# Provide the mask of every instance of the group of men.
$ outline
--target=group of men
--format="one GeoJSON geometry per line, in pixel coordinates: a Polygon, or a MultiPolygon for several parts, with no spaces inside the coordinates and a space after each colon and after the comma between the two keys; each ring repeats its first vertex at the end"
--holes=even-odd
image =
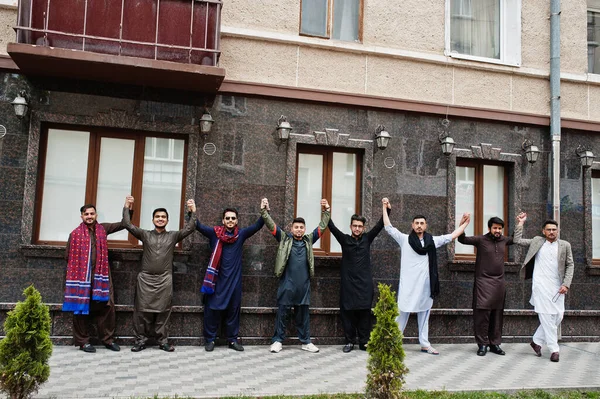
{"type": "Polygon", "coordinates": [[[504,222],[495,216],[488,221],[488,234],[466,237],[464,232],[470,221],[470,214],[464,214],[452,234],[433,236],[427,232],[427,221],[424,215],[414,216],[410,234],[401,233],[390,222],[391,203],[386,197],[382,201],[382,217],[369,232],[365,232],[365,217],[353,215],[350,221],[350,234],[343,233],[332,222],[328,200],[321,200],[321,219],[318,226],[307,235],[305,219],[294,218],[289,232],[284,231],[271,219],[268,198],[261,199],[261,216],[252,226],[239,229],[237,209],[228,208],[223,211],[222,225],[212,227],[201,224],[196,218],[196,207],[193,200],[187,200],[188,219],[182,231],[166,231],[169,215],[165,208],[155,209],[152,216],[154,230],[145,230],[131,224],[134,198],[127,196],[120,223],[97,223],[95,206],[88,204],[80,208],[82,223],[70,234],[67,246],[67,276],[63,310],[73,312],[73,343],[86,352],[96,352],[89,340],[86,323],[91,317],[97,322],[99,338],[109,350],[121,350],[114,341],[115,315],[112,282],[108,260],[107,235],[125,229],[143,243],[141,270],[137,278],[133,322],[135,337],[134,352],[145,350],[148,337],[154,337],[162,350],[171,352],[175,349],[168,341],[168,326],[173,291],[172,270],[174,251],[177,243],[197,230],[209,239],[211,254],[202,285],[204,308],[203,336],[206,351],[213,351],[219,325],[224,318],[228,347],[237,351],[244,351],[239,339],[242,273],[242,245],[265,225],[278,242],[274,273],[280,279],[277,295],[277,313],[270,351],[278,354],[286,337],[286,319],[293,309],[298,337],[304,350],[314,353],[320,351],[311,341],[309,324],[310,278],[314,276],[313,245],[328,227],[342,248],[340,299],[340,312],[345,338],[344,353],[351,352],[356,344],[365,351],[371,331],[371,308],[374,294],[370,247],[375,238],[383,228],[399,245],[401,250],[397,324],[404,332],[410,313],[417,313],[419,340],[422,352],[434,355],[440,354],[428,341],[428,322],[433,301],[440,292],[436,249],[454,240],[477,247],[473,293],[473,316],[477,355],[484,356],[488,351],[501,355],[502,323],[506,291],[504,268],[506,246],[514,244],[529,246],[521,272],[522,278],[533,278],[531,302],[539,316],[540,324],[530,344],[537,356],[541,356],[542,345],[547,345],[553,362],[559,361],[558,331],[564,312],[564,296],[568,291],[573,274],[573,260],[570,243],[558,239],[558,224],[550,219],[543,224],[542,236],[523,240],[522,233],[527,214],[519,213],[513,237],[503,236],[504,222]]]}

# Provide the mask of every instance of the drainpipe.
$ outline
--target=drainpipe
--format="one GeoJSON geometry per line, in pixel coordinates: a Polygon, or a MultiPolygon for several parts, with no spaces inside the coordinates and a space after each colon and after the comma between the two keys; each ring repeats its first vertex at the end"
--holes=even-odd
{"type": "Polygon", "coordinates": [[[560,0],[551,0],[550,9],[550,28],[551,32],[550,41],[550,77],[551,105],[550,130],[552,146],[551,166],[552,186],[552,205],[553,209],[552,216],[556,221],[560,223],[560,138],[561,134],[560,99],[560,0]]]}

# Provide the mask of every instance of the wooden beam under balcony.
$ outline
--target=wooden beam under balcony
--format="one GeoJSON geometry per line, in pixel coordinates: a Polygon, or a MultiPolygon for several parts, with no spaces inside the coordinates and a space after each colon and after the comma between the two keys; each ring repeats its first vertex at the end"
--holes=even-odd
{"type": "Polygon", "coordinates": [[[208,93],[216,93],[221,85],[225,76],[225,68],[193,64],[186,64],[167,61],[96,53],[85,51],[39,46],[29,44],[9,43],[6,50],[22,72],[26,74],[41,76],[50,76],[89,80],[104,82],[112,82],[145,86],[187,90],[208,93]]]}

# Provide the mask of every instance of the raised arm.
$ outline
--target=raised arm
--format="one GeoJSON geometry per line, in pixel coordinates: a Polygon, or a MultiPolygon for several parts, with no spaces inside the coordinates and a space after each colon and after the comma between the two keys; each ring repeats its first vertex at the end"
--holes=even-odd
{"type": "Polygon", "coordinates": [[[328,225],[331,216],[330,209],[331,209],[326,199],[321,199],[321,206],[322,210],[320,222],[318,226],[309,236],[311,239],[313,244],[321,237],[328,225]]]}
{"type": "Polygon", "coordinates": [[[383,210],[382,211],[383,224],[386,226],[391,226],[391,222],[389,218],[389,213],[391,210],[391,205],[388,198],[383,198],[382,201],[383,210]]]}
{"type": "Polygon", "coordinates": [[[527,219],[527,213],[521,212],[517,217],[517,224],[514,231],[513,236],[513,243],[522,246],[529,246],[532,240],[530,239],[526,239],[522,238],[523,228],[524,224],[527,219]]]}
{"type": "Polygon", "coordinates": [[[127,196],[125,202],[123,210],[122,219],[121,223],[133,236],[142,241],[144,237],[144,230],[136,226],[131,223],[130,214],[130,209],[133,205],[134,199],[132,196],[127,196]]]}
{"type": "Polygon", "coordinates": [[[330,219],[328,223],[328,227],[330,231],[336,239],[340,244],[343,242],[345,234],[337,228],[332,220],[330,219]]]}
{"type": "Polygon", "coordinates": [[[453,240],[463,234],[465,229],[468,225],[470,221],[470,213],[464,213],[462,216],[459,227],[454,231],[452,232],[451,236],[453,240]]]}
{"type": "Polygon", "coordinates": [[[389,221],[389,213],[391,212],[391,208],[387,208],[382,211],[382,216],[377,223],[370,231],[366,233],[369,242],[372,242],[379,233],[380,233],[384,226],[384,220],[383,213],[387,216],[389,221]]]}
{"type": "Polygon", "coordinates": [[[244,228],[245,229],[241,229],[239,234],[245,238],[248,238],[257,233],[264,225],[264,221],[262,217],[259,217],[256,222],[252,225],[244,228]]]}
{"type": "Polygon", "coordinates": [[[269,206],[267,198],[263,198],[261,202],[261,218],[263,219],[264,223],[269,231],[279,243],[281,239],[283,234],[280,228],[275,223],[272,219],[269,214],[269,206]]]}
{"type": "Polygon", "coordinates": [[[193,233],[195,231],[196,213],[196,208],[195,203],[193,199],[189,199],[186,204],[188,209],[187,215],[188,219],[183,229],[179,230],[177,233],[177,243],[193,233]]]}

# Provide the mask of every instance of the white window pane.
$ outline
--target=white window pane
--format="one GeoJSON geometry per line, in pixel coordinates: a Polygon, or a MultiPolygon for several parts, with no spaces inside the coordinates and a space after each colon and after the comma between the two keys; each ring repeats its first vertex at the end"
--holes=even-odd
{"type": "MultiPolygon", "coordinates": [[[[307,231],[318,226],[320,221],[321,213],[320,201],[323,197],[322,196],[323,156],[315,154],[299,154],[298,161],[298,176],[296,206],[296,216],[305,218],[307,231]]],[[[314,248],[320,248],[320,241],[316,241],[314,248]]]]}
{"type": "Polygon", "coordinates": [[[67,241],[70,233],[81,221],[79,209],[85,203],[89,142],[90,136],[89,132],[49,129],[45,164],[43,194],[41,213],[39,240],[44,241],[67,241]]]}
{"type": "MultiPolygon", "coordinates": [[[[118,139],[103,137],[101,141],[96,206],[98,214],[98,222],[116,222],[121,220],[123,204],[125,196],[130,195],[132,190],[132,180],[135,140],[118,139]]],[[[109,240],[127,240],[128,234],[126,230],[109,235],[109,240]]]]}
{"type": "Polygon", "coordinates": [[[600,13],[598,12],[588,11],[587,16],[587,29],[588,51],[588,73],[600,73],[600,13]]]}
{"type": "MultiPolygon", "coordinates": [[[[456,212],[455,219],[458,223],[460,221],[463,213],[468,212],[474,217],[475,211],[475,167],[456,166],[456,212]]],[[[455,252],[457,254],[474,254],[474,247],[470,245],[463,245],[456,241],[455,252]]],[[[465,235],[470,236],[474,234],[474,224],[470,223],[465,230],[465,235]]]]}
{"type": "MultiPolygon", "coordinates": [[[[352,215],[356,213],[356,195],[357,161],[356,154],[340,153],[333,153],[332,190],[332,218],[336,223],[336,227],[347,234],[351,234],[350,226],[350,219],[352,215]]],[[[330,252],[341,252],[341,247],[335,238],[331,239],[330,252]]]]}
{"type": "Polygon", "coordinates": [[[358,41],[359,25],[359,16],[360,0],[334,0],[333,21],[333,33],[332,35],[333,39],[348,41],[358,41]]]}
{"type": "Polygon", "coordinates": [[[174,144],[173,158],[177,160],[183,160],[184,154],[184,146],[185,142],[182,140],[176,140],[175,139],[174,144]]]}
{"type": "Polygon", "coordinates": [[[593,248],[593,259],[600,259],[600,178],[592,178],[592,226],[593,248]]]}
{"type": "Polygon", "coordinates": [[[170,143],[173,139],[155,138],[156,148],[155,153],[155,157],[157,158],[164,159],[168,159],[169,157],[169,153],[170,143]]]}
{"type": "Polygon", "coordinates": [[[451,0],[450,11],[450,23],[451,27],[450,34],[450,50],[457,53],[482,57],[500,59],[500,37],[501,33],[500,20],[500,4],[501,0],[451,0]]]}
{"type": "MultiPolygon", "coordinates": [[[[168,230],[179,230],[182,195],[183,171],[183,160],[174,159],[172,156],[161,159],[146,156],[144,160],[143,183],[141,204],[140,227],[147,229],[153,229],[152,216],[153,210],[157,208],[166,208],[169,214],[169,219],[168,230]]],[[[159,152],[158,148],[170,148],[176,142],[183,142],[183,140],[169,139],[156,139],[157,147],[157,155],[159,152]]],[[[152,145],[152,138],[146,138],[146,145],[152,145]]]]}
{"type": "Polygon", "coordinates": [[[327,36],[328,3],[328,0],[302,0],[301,21],[301,33],[319,36],[327,36]]]}
{"type": "Polygon", "coordinates": [[[483,170],[483,209],[482,232],[487,233],[488,229],[487,224],[488,220],[493,217],[499,217],[505,221],[504,208],[504,167],[500,166],[484,165],[483,170]]]}

